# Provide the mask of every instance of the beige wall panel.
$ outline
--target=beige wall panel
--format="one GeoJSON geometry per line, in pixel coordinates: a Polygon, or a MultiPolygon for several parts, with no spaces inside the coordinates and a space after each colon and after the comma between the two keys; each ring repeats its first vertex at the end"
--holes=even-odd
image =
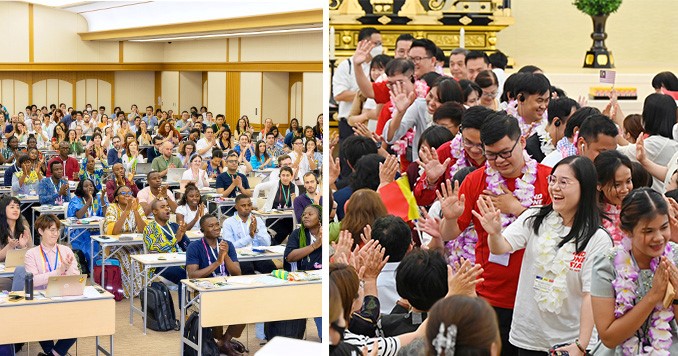
{"type": "MultiPolygon", "coordinates": [[[[86,79],[86,85],[85,90],[86,88],[85,96],[86,100],[85,105],[90,104],[94,107],[98,107],[98,79],[86,79]]],[[[84,106],[78,108],[80,109],[84,108],[84,106]]]]}
{"type": "Polygon", "coordinates": [[[39,107],[46,104],[47,96],[47,80],[41,80],[33,83],[31,103],[36,105],[39,107]]]}
{"type": "Polygon", "coordinates": [[[97,88],[97,103],[95,106],[93,103],[93,108],[97,108],[102,105],[106,107],[110,113],[113,106],[111,101],[112,97],[112,85],[108,82],[102,80],[98,80],[97,83],[98,87],[97,88]]]}
{"type": "Polygon", "coordinates": [[[223,39],[215,39],[213,40],[202,40],[180,41],[175,41],[171,43],[163,43],[164,49],[164,62],[226,62],[226,41],[223,39]]]}
{"type": "Polygon", "coordinates": [[[3,53],[0,57],[0,62],[11,63],[15,63],[28,62],[29,58],[28,6],[28,3],[16,2],[3,2],[0,2],[0,41],[3,45],[3,53]]]}
{"type": "Polygon", "coordinates": [[[263,86],[262,91],[263,99],[262,116],[264,120],[267,118],[271,118],[275,124],[282,123],[287,124],[289,120],[288,116],[288,108],[289,102],[288,97],[289,73],[280,73],[266,72],[262,74],[263,76],[263,86]]]}
{"type": "Polygon", "coordinates": [[[255,124],[261,124],[261,86],[262,72],[241,72],[240,103],[240,116],[245,115],[249,116],[250,123],[255,124]]]}
{"type": "Polygon", "coordinates": [[[228,61],[231,62],[237,62],[238,60],[238,39],[236,38],[229,38],[228,41],[228,61]]]}
{"type": "Polygon", "coordinates": [[[162,79],[162,111],[172,110],[176,113],[178,111],[179,87],[179,72],[173,71],[166,71],[161,73],[162,79]]]}
{"type": "MultiPolygon", "coordinates": [[[[0,84],[0,88],[1,92],[0,101],[7,109],[10,114],[11,115],[18,112],[16,109],[22,107],[15,104],[15,95],[14,90],[15,80],[11,79],[3,79],[0,84]]],[[[24,107],[27,105],[22,106],[24,107]]]]}
{"type": "Polygon", "coordinates": [[[303,89],[303,82],[295,82],[292,86],[292,88],[289,99],[290,103],[290,119],[295,118],[299,119],[302,115],[303,89]]]}
{"type": "Polygon", "coordinates": [[[73,86],[69,81],[59,80],[58,84],[59,86],[59,101],[58,105],[63,102],[68,107],[74,105],[73,98],[73,92],[72,88],[73,86]]]}
{"type": "Polygon", "coordinates": [[[142,42],[125,42],[123,58],[125,63],[154,62],[162,62],[164,59],[164,43],[142,42]]]}
{"type": "Polygon", "coordinates": [[[28,94],[29,89],[27,83],[21,81],[15,80],[14,83],[14,108],[16,113],[24,110],[27,105],[29,105],[30,101],[28,94]]]}
{"type": "MultiPolygon", "coordinates": [[[[512,2],[512,11],[516,23],[497,34],[497,47],[509,56],[515,58],[517,67],[529,64],[537,65],[547,72],[581,72],[585,53],[591,46],[592,21],[590,17],[578,11],[571,1],[522,0],[512,2]]],[[[678,46],[673,45],[674,41],[666,36],[666,29],[674,27],[675,20],[678,16],[678,8],[674,0],[658,0],[650,2],[638,0],[629,0],[623,2],[619,10],[608,18],[606,31],[608,35],[607,46],[613,52],[617,70],[629,73],[638,72],[656,72],[664,70],[676,70],[675,59],[678,55],[678,46]]]]}
{"type": "MultiPolygon", "coordinates": [[[[273,36],[250,37],[241,39],[241,60],[244,62],[259,61],[318,61],[322,60],[323,50],[321,33],[315,33],[307,34],[296,34],[273,36]]],[[[231,42],[235,42],[232,38],[231,42]]]]}
{"type": "MultiPolygon", "coordinates": [[[[180,103],[179,112],[184,110],[189,111],[190,107],[193,106],[200,107],[202,102],[202,72],[179,72],[180,79],[179,82],[179,105],[180,103]]],[[[216,112],[212,114],[216,117],[216,112]]]]}
{"type": "Polygon", "coordinates": [[[226,114],[226,105],[225,101],[226,95],[226,72],[208,72],[207,89],[207,106],[210,111],[212,111],[215,116],[219,113],[226,114]]]}
{"type": "Polygon", "coordinates": [[[140,112],[144,112],[146,106],[153,105],[155,101],[154,94],[154,72],[115,72],[115,105],[110,106],[120,106],[125,112],[129,112],[132,104],[136,104],[139,108],[140,112]]]}
{"type": "Polygon", "coordinates": [[[78,20],[80,16],[66,11],[35,5],[34,8],[34,38],[35,62],[78,62],[78,43],[80,40],[77,31],[87,31],[87,25],[78,20]]]}
{"type": "Polygon", "coordinates": [[[53,103],[58,106],[59,102],[59,80],[57,79],[47,79],[46,98],[46,103],[45,105],[49,107],[49,105],[53,103]]]}
{"type": "Polygon", "coordinates": [[[74,108],[78,110],[82,110],[85,106],[86,102],[86,91],[87,81],[83,79],[76,82],[76,93],[75,104],[74,108]]]}
{"type": "Polygon", "coordinates": [[[306,126],[315,126],[317,116],[323,112],[323,73],[304,73],[303,80],[304,87],[303,90],[303,105],[302,118],[299,124],[306,126]]]}
{"type": "MultiPolygon", "coordinates": [[[[202,104],[203,106],[207,106],[209,110],[211,110],[208,105],[208,81],[206,80],[202,85],[202,104]]],[[[221,111],[222,115],[224,112],[225,111],[221,111]]]]}

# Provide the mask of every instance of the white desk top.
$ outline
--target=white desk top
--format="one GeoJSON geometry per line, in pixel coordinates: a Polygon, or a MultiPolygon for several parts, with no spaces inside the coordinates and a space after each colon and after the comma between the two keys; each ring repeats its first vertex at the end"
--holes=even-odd
{"type": "Polygon", "coordinates": [[[103,245],[109,245],[113,244],[120,245],[134,245],[143,244],[144,242],[143,238],[143,234],[137,233],[131,234],[133,233],[125,233],[127,234],[113,235],[107,235],[91,236],[92,239],[98,242],[103,245]],[[120,240],[121,237],[132,237],[132,239],[123,241],[120,240]]]}
{"type": "Polygon", "coordinates": [[[42,205],[40,206],[33,206],[32,209],[38,212],[43,213],[61,214],[65,214],[66,210],[64,205],[42,205]]]}
{"type": "Polygon", "coordinates": [[[227,291],[231,290],[275,287],[294,286],[308,284],[322,284],[322,278],[321,271],[311,271],[307,272],[294,272],[300,275],[306,274],[316,279],[301,281],[292,281],[280,279],[269,275],[250,275],[236,276],[193,279],[187,279],[180,281],[191,289],[200,292],[227,291]]]}
{"type": "Polygon", "coordinates": [[[256,353],[257,356],[274,356],[297,355],[318,355],[323,354],[324,347],[321,343],[295,339],[282,337],[275,337],[271,340],[256,353]]]}
{"type": "MultiPolygon", "coordinates": [[[[42,295],[40,290],[35,291],[35,295],[33,300],[27,301],[24,299],[14,302],[8,300],[8,294],[0,293],[0,308],[23,305],[32,305],[82,301],[108,299],[113,299],[114,296],[110,293],[98,286],[86,286],[82,296],[56,297],[49,298],[42,295]]],[[[21,292],[11,292],[10,295],[20,295],[23,297],[24,293],[20,291],[21,292]]]]}

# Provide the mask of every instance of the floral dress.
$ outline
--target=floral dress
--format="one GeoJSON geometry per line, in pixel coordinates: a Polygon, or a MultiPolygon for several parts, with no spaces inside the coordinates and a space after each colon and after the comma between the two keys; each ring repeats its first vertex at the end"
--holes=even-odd
{"type": "MultiPolygon", "coordinates": [[[[138,264],[131,262],[131,255],[140,254],[145,253],[142,245],[136,246],[125,246],[118,252],[117,257],[119,259],[122,272],[122,277],[123,291],[125,298],[129,297],[130,286],[134,283],[134,290],[138,292],[142,290],[143,278],[142,271],[138,264]]],[[[104,225],[106,234],[112,234],[113,228],[115,224],[120,218],[123,212],[117,203],[113,203],[108,206],[104,225]]],[[[130,213],[124,223],[121,233],[136,233],[137,229],[137,222],[134,214],[130,213]]],[[[142,219],[146,219],[143,209],[140,204],[137,209],[142,219]]]]}

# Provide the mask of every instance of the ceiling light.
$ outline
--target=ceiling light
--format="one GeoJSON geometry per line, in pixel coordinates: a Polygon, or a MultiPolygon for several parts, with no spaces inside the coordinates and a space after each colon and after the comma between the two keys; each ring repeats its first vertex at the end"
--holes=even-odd
{"type": "Polygon", "coordinates": [[[251,36],[294,33],[309,32],[317,32],[322,31],[322,27],[313,27],[311,28],[287,29],[271,30],[253,31],[233,33],[213,34],[168,37],[158,38],[128,40],[131,42],[160,42],[178,40],[200,39],[221,38],[240,37],[251,36]]]}

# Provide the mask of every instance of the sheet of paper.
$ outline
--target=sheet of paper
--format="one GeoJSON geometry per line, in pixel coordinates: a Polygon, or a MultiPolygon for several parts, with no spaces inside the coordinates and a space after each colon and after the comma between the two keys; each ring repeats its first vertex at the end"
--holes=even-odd
{"type": "Polygon", "coordinates": [[[277,246],[272,246],[266,247],[266,250],[278,254],[283,254],[285,250],[286,246],[282,245],[275,245],[277,246]]]}

